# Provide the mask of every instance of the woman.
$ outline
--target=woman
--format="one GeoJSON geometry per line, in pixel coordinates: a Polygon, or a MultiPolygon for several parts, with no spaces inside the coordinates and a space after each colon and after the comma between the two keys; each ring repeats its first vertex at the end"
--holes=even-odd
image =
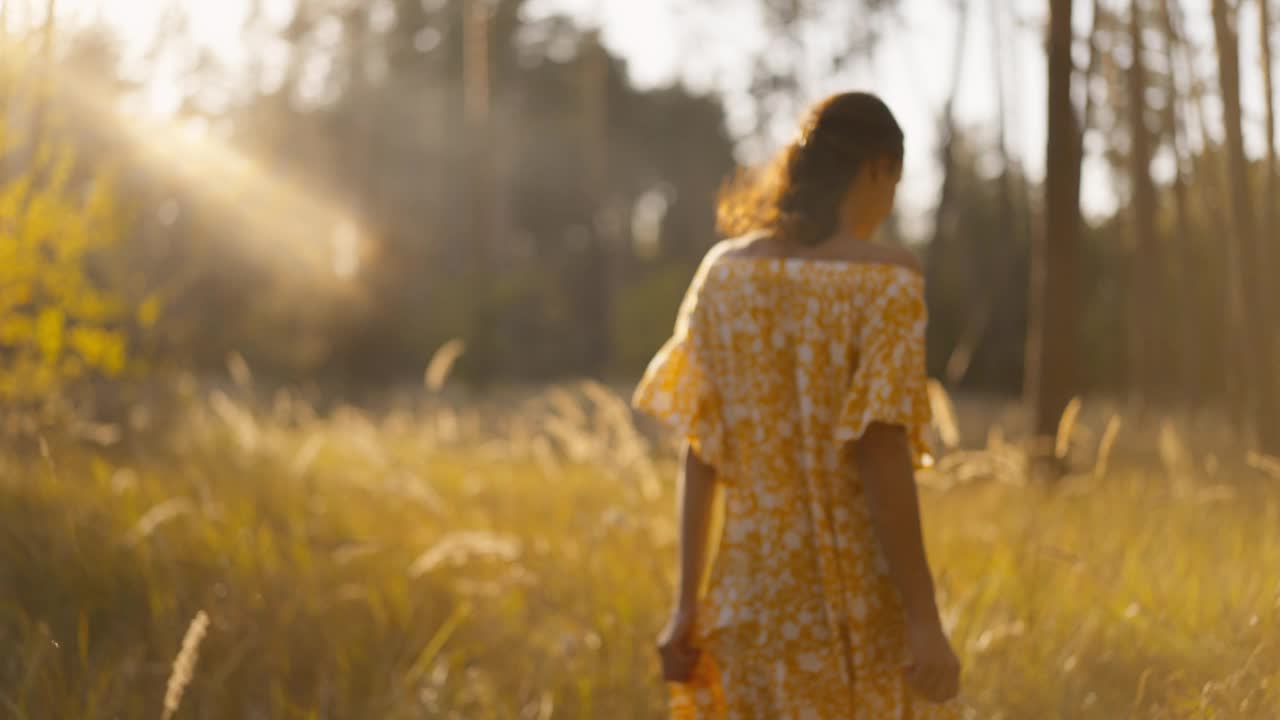
{"type": "Polygon", "coordinates": [[[829,98],[811,111],[799,135],[762,178],[740,177],[720,199],[720,230],[738,238],[720,243],[704,259],[682,303],[674,335],[651,362],[632,400],[636,407],[666,421],[684,440],[678,599],[658,645],[674,718],[921,719],[955,717],[959,669],[941,624],[921,534],[914,470],[929,462],[925,437],[929,416],[924,359],[925,311],[921,270],[909,251],[869,242],[892,208],[902,166],[903,134],[889,109],[873,94],[849,93],[829,98]],[[705,596],[700,596],[712,500],[719,486],[725,495],[723,528],[705,596]]]}

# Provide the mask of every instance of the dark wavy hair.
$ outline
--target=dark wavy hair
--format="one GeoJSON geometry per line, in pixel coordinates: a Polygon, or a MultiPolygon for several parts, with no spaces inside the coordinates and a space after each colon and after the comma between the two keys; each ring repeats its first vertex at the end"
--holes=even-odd
{"type": "Polygon", "coordinates": [[[888,157],[901,164],[904,151],[904,135],[889,107],[875,95],[862,91],[835,95],[817,104],[808,113],[796,138],[765,168],[739,170],[720,190],[717,211],[717,229],[728,238],[762,230],[782,241],[812,246],[822,243],[837,231],[841,206],[851,182],[866,163],[888,157]]]}

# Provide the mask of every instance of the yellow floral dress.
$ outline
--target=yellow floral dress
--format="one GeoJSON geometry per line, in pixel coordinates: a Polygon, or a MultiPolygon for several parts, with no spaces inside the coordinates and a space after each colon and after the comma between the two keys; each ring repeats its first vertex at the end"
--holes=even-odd
{"type": "Polygon", "coordinates": [[[698,455],[715,467],[724,488],[724,517],[706,596],[700,601],[695,632],[702,653],[692,682],[669,685],[671,717],[680,719],[924,720],[958,717],[955,704],[935,705],[914,698],[905,682],[906,640],[901,604],[874,536],[856,470],[841,461],[842,448],[876,420],[906,427],[917,468],[931,462],[925,433],[930,419],[924,359],[925,308],[921,275],[899,265],[782,258],[738,257],[714,249],[703,261],[681,305],[674,334],[653,359],[634,394],[633,405],[658,418],[691,443],[698,455]]]}

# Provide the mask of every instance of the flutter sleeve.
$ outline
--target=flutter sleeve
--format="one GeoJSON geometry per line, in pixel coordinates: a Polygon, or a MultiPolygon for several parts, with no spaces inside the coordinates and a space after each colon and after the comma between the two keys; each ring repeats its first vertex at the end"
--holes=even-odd
{"type": "Polygon", "coordinates": [[[858,357],[836,431],[836,438],[841,444],[859,439],[873,421],[902,426],[907,432],[914,467],[918,469],[932,465],[933,457],[928,436],[931,413],[928,394],[925,346],[927,317],[922,278],[915,272],[903,271],[896,274],[873,306],[867,309],[859,336],[858,357]]]}
{"type": "Polygon", "coordinates": [[[721,471],[725,466],[727,451],[720,395],[717,391],[711,369],[712,340],[714,331],[709,304],[705,295],[706,281],[712,262],[710,255],[699,268],[682,301],[672,335],[649,363],[632,397],[632,407],[659,420],[682,439],[688,442],[699,458],[721,471]]]}

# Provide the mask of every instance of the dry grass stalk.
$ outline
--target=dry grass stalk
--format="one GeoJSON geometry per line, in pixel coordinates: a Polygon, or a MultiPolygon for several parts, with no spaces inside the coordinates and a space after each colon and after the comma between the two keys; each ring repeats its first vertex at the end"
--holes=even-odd
{"type": "Polygon", "coordinates": [[[928,381],[928,394],[934,422],[944,447],[950,450],[959,446],[960,440],[960,435],[954,403],[942,383],[930,377],[928,381]]]}
{"type": "Polygon", "coordinates": [[[258,425],[250,411],[240,406],[225,393],[219,390],[213,390],[209,396],[209,405],[214,412],[235,435],[242,448],[247,452],[251,452],[257,448],[260,435],[258,425]]]}
{"type": "Polygon", "coordinates": [[[1246,462],[1249,467],[1256,469],[1266,474],[1273,479],[1280,480],[1280,457],[1263,454],[1255,451],[1250,451],[1246,457],[1246,462]]]}
{"type": "Polygon", "coordinates": [[[289,469],[290,475],[295,478],[301,477],[310,470],[324,445],[326,440],[320,432],[313,432],[293,456],[289,469]]]}
{"type": "Polygon", "coordinates": [[[950,454],[939,462],[933,473],[940,477],[931,484],[942,487],[951,487],[986,480],[994,481],[1010,485],[1022,485],[1026,476],[1026,457],[1011,446],[998,450],[985,450],[963,451],[950,454]]]}
{"type": "Polygon", "coordinates": [[[237,387],[247,390],[252,386],[252,374],[248,364],[240,353],[233,351],[227,355],[226,363],[228,371],[233,381],[237,387]]]}
{"type": "Polygon", "coordinates": [[[1166,418],[1161,421],[1158,438],[1158,453],[1165,471],[1173,479],[1175,490],[1180,494],[1190,491],[1188,474],[1192,466],[1191,454],[1178,432],[1176,427],[1170,419],[1166,418]]]}
{"type": "Polygon", "coordinates": [[[200,646],[207,632],[209,624],[209,618],[206,612],[201,610],[194,617],[185,634],[180,651],[175,659],[168,681],[164,701],[164,711],[161,720],[170,720],[177,711],[185,691],[193,677],[200,646]]]}
{"type": "Polygon", "coordinates": [[[1110,456],[1120,431],[1122,423],[1119,414],[1113,414],[1109,420],[1100,441],[1093,473],[1094,480],[1099,480],[1105,476],[1108,467],[1110,456]]]}
{"type": "Polygon", "coordinates": [[[1054,449],[1055,457],[1060,460],[1065,459],[1070,449],[1070,444],[1082,404],[1081,398],[1077,396],[1071,399],[1065,408],[1059,420],[1054,449]]]}
{"type": "Polygon", "coordinates": [[[638,476],[642,495],[651,500],[658,497],[660,489],[649,443],[636,426],[630,406],[618,393],[595,381],[588,381],[582,386],[586,395],[595,405],[605,427],[598,431],[612,436],[612,443],[601,442],[602,449],[619,468],[633,472],[638,476]]]}
{"type": "Polygon", "coordinates": [[[988,451],[1000,451],[1005,449],[1007,445],[1005,438],[1004,429],[1003,425],[997,423],[992,425],[988,429],[986,447],[988,451]]]}
{"type": "Polygon", "coordinates": [[[531,455],[544,477],[549,478],[557,478],[563,470],[549,439],[545,436],[540,435],[533,439],[530,446],[531,455]]]}
{"type": "Polygon", "coordinates": [[[580,426],[585,426],[587,419],[579,402],[575,396],[563,387],[558,386],[552,388],[546,393],[545,400],[552,408],[554,412],[569,423],[580,426]]]}
{"type": "Polygon", "coordinates": [[[195,511],[197,507],[186,497],[176,497],[160,503],[148,510],[138,521],[129,535],[129,544],[136,544],[146,539],[159,527],[172,520],[195,511]]]}
{"type": "Polygon", "coordinates": [[[558,441],[565,455],[573,462],[586,462],[594,455],[597,444],[597,439],[577,425],[560,416],[549,416],[544,423],[544,430],[548,436],[558,441]]]}
{"type": "Polygon", "coordinates": [[[410,576],[417,577],[427,573],[447,563],[460,564],[474,558],[485,559],[493,559],[510,562],[518,558],[521,551],[521,545],[518,539],[485,531],[457,531],[447,535],[419,556],[410,567],[409,572],[410,576]]]}
{"type": "Polygon", "coordinates": [[[424,383],[427,390],[433,393],[439,392],[443,387],[451,373],[457,361],[465,351],[465,342],[458,337],[445,343],[437,349],[428,363],[424,375],[424,383]]]}

